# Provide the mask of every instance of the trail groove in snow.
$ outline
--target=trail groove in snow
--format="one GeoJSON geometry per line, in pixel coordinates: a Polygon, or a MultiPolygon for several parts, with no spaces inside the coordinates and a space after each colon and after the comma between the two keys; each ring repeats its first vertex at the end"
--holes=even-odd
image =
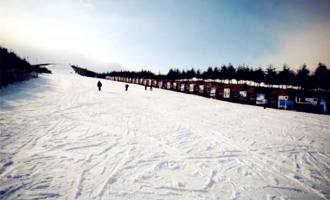
{"type": "Polygon", "coordinates": [[[131,85],[128,92],[124,92],[124,83],[102,80],[103,86],[101,93],[96,90],[97,79],[82,77],[72,73],[72,69],[62,66],[53,66],[54,75],[41,75],[40,78],[12,85],[0,92],[0,199],[144,199],[330,199],[330,120],[328,116],[268,109],[252,106],[229,103],[165,90],[155,89],[151,92],[138,85],[131,85]]]}

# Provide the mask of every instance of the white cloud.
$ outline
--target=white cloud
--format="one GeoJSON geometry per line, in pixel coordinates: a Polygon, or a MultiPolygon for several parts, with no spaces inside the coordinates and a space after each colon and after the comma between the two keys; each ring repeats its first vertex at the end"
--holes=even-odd
{"type": "Polygon", "coordinates": [[[90,8],[94,7],[93,2],[92,4],[92,0],[82,0],[82,5],[87,8],[90,8]]]}
{"type": "Polygon", "coordinates": [[[282,30],[277,26],[278,30],[274,29],[274,33],[278,43],[273,45],[277,46],[276,47],[276,51],[272,52],[267,55],[260,58],[256,61],[256,65],[260,64],[264,66],[271,64],[277,67],[281,67],[285,64],[289,65],[291,68],[296,69],[305,63],[310,69],[314,69],[320,61],[328,65],[330,64],[330,26],[326,23],[315,23],[313,24],[309,24],[301,28],[294,30],[293,28],[290,30],[282,30]]]}

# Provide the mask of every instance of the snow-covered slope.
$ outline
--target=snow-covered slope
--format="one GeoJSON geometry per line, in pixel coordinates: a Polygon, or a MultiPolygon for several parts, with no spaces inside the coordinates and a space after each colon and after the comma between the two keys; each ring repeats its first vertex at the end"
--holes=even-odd
{"type": "Polygon", "coordinates": [[[53,66],[53,75],[43,75],[37,79],[12,85],[0,91],[1,98],[0,105],[0,199],[176,199],[330,199],[330,116],[268,109],[252,106],[236,104],[158,89],[146,92],[142,86],[130,85],[129,91],[125,92],[123,83],[102,80],[103,86],[102,91],[98,92],[96,86],[97,79],[82,77],[74,74],[69,67],[53,66]]]}

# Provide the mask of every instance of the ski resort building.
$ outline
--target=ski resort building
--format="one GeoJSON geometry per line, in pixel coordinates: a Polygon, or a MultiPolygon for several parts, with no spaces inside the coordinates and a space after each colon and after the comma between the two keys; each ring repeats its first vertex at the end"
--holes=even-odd
{"type": "Polygon", "coordinates": [[[254,86],[246,84],[232,84],[210,80],[158,80],[137,78],[115,77],[111,77],[107,76],[106,79],[143,85],[152,86],[156,88],[164,89],[186,93],[222,100],[231,102],[261,106],[273,108],[292,110],[325,114],[329,114],[330,96],[330,91],[314,90],[300,90],[293,88],[278,88],[262,86],[254,86]]]}

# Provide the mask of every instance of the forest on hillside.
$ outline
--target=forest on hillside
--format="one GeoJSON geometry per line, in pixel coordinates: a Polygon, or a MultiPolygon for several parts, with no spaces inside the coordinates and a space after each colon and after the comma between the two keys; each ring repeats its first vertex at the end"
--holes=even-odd
{"type": "Polygon", "coordinates": [[[38,73],[51,73],[51,71],[44,67],[41,67],[41,65],[31,65],[24,57],[24,59],[20,57],[15,53],[5,48],[0,46],[0,87],[5,86],[9,84],[14,82],[21,81],[36,77],[38,73]]]}

